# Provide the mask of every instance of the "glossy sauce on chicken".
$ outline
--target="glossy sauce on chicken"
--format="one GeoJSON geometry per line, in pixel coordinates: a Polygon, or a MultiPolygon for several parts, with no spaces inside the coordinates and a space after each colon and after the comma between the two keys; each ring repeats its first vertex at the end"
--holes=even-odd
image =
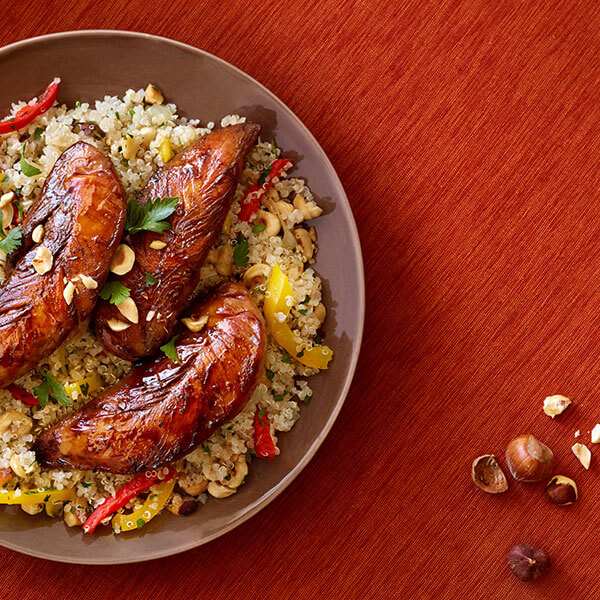
{"type": "Polygon", "coordinates": [[[128,288],[138,310],[138,323],[129,322],[112,303],[100,299],[96,313],[96,335],[107,350],[127,360],[151,355],[170,338],[178,316],[193,299],[193,293],[200,280],[200,267],[221,231],[233,197],[246,155],[258,138],[261,126],[251,123],[236,125],[212,132],[178,155],[153,176],[138,198],[138,203],[143,204],[150,198],[179,198],[177,209],[171,219],[171,228],[163,233],[145,231],[131,235],[128,242],[135,253],[135,262],[131,271],[117,279],[128,288]],[[113,331],[109,323],[112,319],[129,325],[125,330],[113,331]],[[158,281],[153,285],[148,285],[146,273],[158,281]],[[151,248],[152,243],[159,241],[165,247],[151,248]]]}
{"type": "Polygon", "coordinates": [[[9,257],[7,281],[0,287],[0,387],[4,387],[33,368],[60,346],[74,329],[89,317],[95,305],[98,294],[106,279],[112,255],[122,235],[125,218],[126,198],[123,188],[110,160],[94,147],[84,142],[78,142],[66,150],[57,160],[44,185],[40,196],[26,214],[22,225],[23,245],[9,257]],[[39,247],[47,248],[46,257],[52,262],[46,273],[40,275],[32,266],[39,247]],[[33,242],[32,233],[39,225],[43,225],[43,236],[39,243],[33,242]],[[74,287],[71,303],[65,298],[65,289],[71,281],[74,287]]]}
{"type": "Polygon", "coordinates": [[[176,347],[181,365],[163,355],[146,360],[119,383],[55,426],[39,435],[34,446],[38,461],[44,466],[102,470],[117,473],[131,473],[159,467],[184,455],[208,438],[216,429],[239,413],[250,397],[262,373],[265,353],[266,335],[262,316],[245,288],[236,283],[227,282],[220,285],[212,297],[194,307],[190,313],[196,319],[206,315],[208,320],[204,328],[196,333],[187,330],[178,337],[176,347]]]}

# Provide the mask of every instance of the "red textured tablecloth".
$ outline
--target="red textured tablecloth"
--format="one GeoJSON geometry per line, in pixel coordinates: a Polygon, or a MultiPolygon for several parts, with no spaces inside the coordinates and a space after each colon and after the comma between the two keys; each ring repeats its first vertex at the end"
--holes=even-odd
{"type": "Polygon", "coordinates": [[[222,538],[186,554],[146,564],[110,567],[56,565],[0,549],[1,599],[56,599],[289,598],[514,599],[600,598],[599,545],[600,451],[595,448],[590,471],[586,473],[569,451],[576,428],[588,442],[590,428],[600,420],[600,221],[598,214],[600,139],[600,6],[594,1],[413,0],[381,1],[300,0],[282,3],[234,0],[224,3],[153,0],[53,1],[37,4],[3,1],[0,45],[46,32],[88,28],[130,29],[167,36],[205,49],[243,69],[278,95],[309,127],[329,155],[348,192],[362,238],[367,282],[367,319],[363,350],[355,382],[338,422],[318,454],[292,486],[260,514],[222,538]],[[555,450],[558,470],[577,479],[581,494],[579,503],[562,509],[546,503],[540,486],[511,483],[509,494],[485,496],[470,482],[470,463],[476,455],[492,451],[501,457],[510,438],[524,432],[534,432],[555,450]],[[513,543],[523,540],[548,548],[555,565],[546,576],[530,584],[519,583],[506,569],[506,552],[513,543]],[[543,398],[550,393],[565,393],[575,402],[568,412],[553,422],[540,411],[543,398]]]}

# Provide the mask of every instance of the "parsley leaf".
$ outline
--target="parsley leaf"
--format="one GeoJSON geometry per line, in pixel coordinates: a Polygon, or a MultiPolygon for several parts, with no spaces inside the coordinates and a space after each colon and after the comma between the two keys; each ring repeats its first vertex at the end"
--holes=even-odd
{"type": "Polygon", "coordinates": [[[111,303],[117,305],[121,303],[130,296],[130,289],[119,282],[115,280],[106,283],[100,293],[100,297],[104,300],[107,300],[111,303]]]}
{"type": "Polygon", "coordinates": [[[22,229],[19,227],[14,228],[7,234],[4,233],[2,213],[0,211],[0,250],[8,255],[15,251],[22,243],[22,229]]]}
{"type": "Polygon", "coordinates": [[[27,142],[25,142],[22,147],[20,163],[21,171],[24,175],[29,177],[37,175],[41,173],[41,170],[34,166],[30,164],[25,160],[24,155],[27,144],[27,142]]]}
{"type": "Polygon", "coordinates": [[[274,372],[268,369],[266,369],[266,375],[268,379],[272,382],[274,377],[274,372]]]}
{"type": "Polygon", "coordinates": [[[312,394],[307,394],[302,400],[304,403],[308,405],[310,402],[312,398],[312,394]]]}
{"type": "Polygon", "coordinates": [[[322,345],[323,341],[323,339],[318,333],[315,337],[314,342],[317,345],[322,345]]]}
{"type": "Polygon", "coordinates": [[[127,205],[127,212],[125,228],[129,233],[137,233],[143,230],[151,231],[161,233],[170,229],[171,225],[165,219],[174,213],[177,207],[179,199],[178,197],[166,197],[164,198],[158,198],[153,201],[150,197],[145,204],[138,204],[136,200],[129,201],[127,205]]]}
{"type": "Polygon", "coordinates": [[[138,529],[142,528],[145,524],[146,522],[144,519],[140,518],[138,518],[136,522],[136,525],[138,529]]]}
{"type": "Polygon", "coordinates": [[[270,145],[272,153],[277,155],[277,150],[274,139],[271,139],[270,145]]]}
{"type": "Polygon", "coordinates": [[[233,255],[234,264],[239,267],[247,266],[248,260],[249,248],[247,240],[243,236],[239,235],[237,238],[236,243],[234,250],[233,255]]]}
{"type": "Polygon", "coordinates": [[[307,315],[308,310],[306,309],[298,309],[298,312],[303,315],[307,315]]]}
{"type": "Polygon", "coordinates": [[[45,130],[41,127],[37,127],[34,132],[34,136],[33,134],[34,140],[39,140],[41,136],[41,135],[44,131],[45,130]]]}
{"type": "Polygon", "coordinates": [[[264,223],[261,223],[256,225],[252,228],[252,232],[255,233],[261,232],[265,230],[266,226],[264,223]]]}
{"type": "Polygon", "coordinates": [[[175,346],[176,339],[180,336],[176,335],[164,345],[160,347],[160,350],[164,352],[164,354],[174,362],[181,364],[181,361],[178,355],[177,350],[175,346]]]}
{"type": "Polygon", "coordinates": [[[257,183],[257,186],[260,187],[265,183],[267,177],[270,173],[273,167],[269,167],[269,168],[262,171],[257,183]]]}
{"type": "Polygon", "coordinates": [[[81,485],[85,488],[89,488],[91,486],[91,482],[83,481],[81,481],[81,485]]]}
{"type": "Polygon", "coordinates": [[[39,370],[43,378],[44,376],[44,382],[38,386],[36,386],[33,390],[39,401],[41,406],[45,407],[50,396],[64,406],[71,406],[72,402],[67,395],[63,385],[57,381],[52,374],[43,370],[39,370]]]}
{"type": "Polygon", "coordinates": [[[158,283],[159,280],[149,272],[145,272],[146,287],[152,286],[158,283]]]}
{"type": "Polygon", "coordinates": [[[258,412],[258,418],[259,420],[263,418],[266,413],[266,409],[265,408],[261,408],[258,412]]]}
{"type": "Polygon", "coordinates": [[[273,397],[274,401],[278,402],[283,401],[284,397],[282,394],[278,394],[273,397]]]}
{"type": "Polygon", "coordinates": [[[288,364],[292,364],[292,361],[286,352],[281,348],[280,349],[281,359],[283,363],[288,364]]]}

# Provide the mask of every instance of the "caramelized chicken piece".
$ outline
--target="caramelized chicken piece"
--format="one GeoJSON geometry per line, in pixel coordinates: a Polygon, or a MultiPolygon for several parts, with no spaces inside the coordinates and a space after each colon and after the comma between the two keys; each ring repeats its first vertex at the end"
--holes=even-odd
{"type": "Polygon", "coordinates": [[[86,320],[94,308],[99,290],[105,282],[113,253],[122,235],[126,212],[126,195],[110,160],[94,147],[83,142],[78,142],[66,150],[57,160],[45,183],[40,196],[27,213],[22,224],[23,245],[9,257],[7,281],[0,287],[0,387],[4,387],[34,367],[42,359],[50,355],[80,323],[86,320]],[[45,255],[45,268],[38,267],[45,274],[40,274],[31,266],[40,248],[45,255]],[[32,234],[37,227],[36,240],[41,231],[43,225],[43,235],[38,244],[33,241],[32,234]]]}
{"type": "Polygon", "coordinates": [[[202,330],[196,333],[187,330],[178,337],[176,345],[180,365],[163,355],[146,360],[119,383],[38,437],[34,447],[39,462],[44,466],[102,470],[117,473],[131,473],[159,467],[184,455],[207,439],[216,429],[239,413],[246,403],[262,374],[266,337],[262,316],[246,290],[237,283],[225,282],[218,287],[214,296],[194,307],[190,314],[197,320],[206,314],[208,321],[202,330]]]}
{"type": "Polygon", "coordinates": [[[145,231],[132,235],[130,244],[135,253],[136,259],[132,270],[117,279],[131,291],[131,299],[135,302],[138,312],[138,323],[129,323],[129,327],[123,331],[112,331],[108,322],[112,319],[127,322],[116,306],[101,299],[96,312],[96,335],[107,350],[127,360],[151,355],[171,336],[177,317],[191,301],[200,279],[200,268],[209,250],[222,230],[246,155],[256,141],[260,131],[260,125],[250,123],[236,125],[216,131],[202,138],[163,167],[154,175],[138,198],[138,203],[143,204],[149,199],[178,197],[179,201],[171,222],[171,229],[163,233],[145,231]],[[148,286],[146,272],[158,279],[158,283],[148,286]],[[152,242],[161,242],[167,246],[151,248],[152,242]]]}

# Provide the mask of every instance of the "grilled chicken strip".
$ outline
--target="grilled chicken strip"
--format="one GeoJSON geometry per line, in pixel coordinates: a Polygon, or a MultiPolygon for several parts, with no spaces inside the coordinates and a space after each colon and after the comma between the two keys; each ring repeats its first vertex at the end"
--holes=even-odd
{"type": "Polygon", "coordinates": [[[145,231],[132,235],[130,244],[135,253],[136,260],[132,270],[118,279],[130,292],[139,314],[138,323],[129,323],[129,327],[123,331],[114,332],[107,323],[112,319],[127,322],[115,305],[101,299],[96,312],[96,335],[107,350],[127,360],[152,355],[171,336],[177,317],[190,302],[200,279],[200,268],[209,250],[222,230],[246,155],[256,141],[260,131],[260,125],[250,123],[236,125],[216,131],[202,138],[163,167],[153,176],[138,198],[138,203],[143,204],[150,198],[179,197],[177,209],[172,218],[171,229],[163,233],[145,231]],[[155,285],[148,286],[146,272],[159,280],[155,285]],[[152,249],[151,244],[158,241],[164,243],[165,247],[152,249]]]}
{"type": "Polygon", "coordinates": [[[187,331],[178,337],[176,345],[180,365],[163,355],[145,360],[119,383],[38,437],[34,447],[39,462],[44,466],[102,470],[117,473],[134,473],[156,468],[184,455],[208,438],[216,429],[239,413],[246,403],[261,376],[266,344],[266,335],[262,317],[245,288],[236,283],[226,282],[218,287],[214,296],[195,306],[191,312],[194,318],[209,317],[205,327],[198,333],[187,331]]]}
{"type": "Polygon", "coordinates": [[[27,213],[22,224],[23,245],[9,257],[7,281],[0,288],[0,387],[4,387],[34,367],[63,343],[71,331],[88,318],[95,305],[98,293],[107,276],[112,255],[122,235],[126,212],[126,195],[110,160],[94,147],[84,142],[78,142],[66,150],[57,160],[45,183],[40,196],[27,213]],[[40,275],[32,266],[36,253],[46,247],[49,270],[40,275]],[[39,243],[33,242],[32,233],[39,225],[43,225],[43,237],[39,243]],[[68,302],[71,285],[66,291],[69,281],[74,283],[72,300],[68,302]]]}

